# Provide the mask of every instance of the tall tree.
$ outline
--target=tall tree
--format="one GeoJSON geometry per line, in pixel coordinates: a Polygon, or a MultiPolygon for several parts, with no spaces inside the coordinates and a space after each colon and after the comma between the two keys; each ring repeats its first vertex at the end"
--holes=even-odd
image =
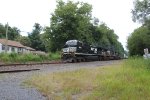
{"type": "Polygon", "coordinates": [[[143,55],[144,54],[143,50],[146,48],[148,48],[150,51],[150,41],[149,43],[150,39],[150,31],[147,26],[141,26],[141,27],[137,29],[129,36],[128,41],[128,45],[129,53],[131,56],[134,55],[143,55]]]}
{"type": "Polygon", "coordinates": [[[93,38],[94,42],[93,40],[93,45],[95,45],[103,47],[111,50],[115,52],[116,51],[119,55],[123,56],[124,52],[124,49],[120,42],[118,40],[118,36],[113,32],[115,31],[111,29],[104,23],[101,24],[97,26],[93,26],[92,30],[93,38]]]}
{"type": "Polygon", "coordinates": [[[56,45],[52,45],[50,35],[49,33],[51,32],[50,27],[45,27],[43,31],[45,32],[42,34],[41,33],[41,37],[42,43],[43,43],[45,47],[45,51],[47,52],[52,50],[52,48],[56,48],[56,45]]]}
{"type": "Polygon", "coordinates": [[[18,41],[25,46],[29,46],[30,47],[31,46],[31,42],[28,36],[20,36],[14,40],[18,41]]]}
{"type": "Polygon", "coordinates": [[[70,39],[75,39],[82,40],[91,41],[91,31],[89,30],[90,24],[91,14],[92,6],[86,3],[82,3],[78,2],[74,3],[73,1],[69,1],[66,3],[61,0],[57,1],[57,7],[52,15],[51,19],[51,23],[49,35],[50,37],[51,43],[53,46],[53,48],[51,48],[53,51],[60,50],[66,41],[70,39]],[[57,46],[54,46],[55,45],[57,46]]]}
{"type": "MultiPolygon", "coordinates": [[[[8,39],[10,40],[14,40],[20,36],[20,30],[16,27],[14,27],[8,26],[8,35],[8,39]]],[[[7,26],[5,25],[0,24],[0,38],[6,38],[6,33],[5,35],[6,31],[6,28],[7,26]]]]}
{"type": "Polygon", "coordinates": [[[135,0],[134,3],[134,9],[132,11],[133,17],[133,21],[138,21],[144,23],[146,23],[149,19],[150,21],[150,15],[149,17],[150,13],[150,1],[148,0],[141,0],[143,1],[139,0],[135,0]]]}
{"type": "Polygon", "coordinates": [[[11,27],[13,28],[9,27],[8,28],[8,39],[13,40],[14,40],[20,36],[20,30],[16,27],[11,27]]]}
{"type": "Polygon", "coordinates": [[[43,36],[44,44],[49,44],[45,46],[49,52],[49,50],[52,51],[61,50],[61,49],[67,40],[75,39],[90,43],[90,44],[97,45],[101,45],[101,46],[109,49],[110,48],[114,48],[119,49],[118,52],[124,52],[122,45],[117,41],[118,37],[114,32],[113,30],[106,26],[108,25],[104,24],[99,25],[99,23],[98,25],[99,19],[95,18],[94,21],[94,23],[91,23],[92,18],[91,15],[92,6],[86,3],[80,2],[78,2],[74,3],[73,1],[63,2],[62,0],[58,0],[57,3],[57,7],[51,17],[51,20],[50,27],[46,27],[44,31],[45,31],[43,36]]]}
{"type": "Polygon", "coordinates": [[[40,39],[40,34],[42,30],[42,27],[39,25],[41,24],[35,23],[34,28],[30,34],[28,36],[31,42],[31,47],[37,50],[45,51],[45,47],[43,43],[42,42],[41,37],[40,39]]]}
{"type": "Polygon", "coordinates": [[[0,24],[0,38],[6,38],[5,32],[6,34],[6,29],[4,25],[0,24]]]}
{"type": "Polygon", "coordinates": [[[134,21],[136,22],[137,21],[142,23],[142,26],[138,28],[132,33],[131,34],[128,38],[127,44],[128,44],[129,53],[131,56],[134,55],[142,55],[144,54],[143,50],[146,48],[149,48],[150,51],[150,41],[149,43],[150,39],[150,1],[148,0],[135,0],[134,3],[134,9],[132,10],[133,20],[134,21]]]}

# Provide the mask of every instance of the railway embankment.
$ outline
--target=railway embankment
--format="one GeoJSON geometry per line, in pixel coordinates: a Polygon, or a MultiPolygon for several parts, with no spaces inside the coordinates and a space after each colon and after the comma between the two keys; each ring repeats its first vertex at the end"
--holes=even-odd
{"type": "MultiPolygon", "coordinates": [[[[0,100],[45,100],[48,98],[44,96],[43,97],[43,93],[39,92],[39,90],[35,88],[30,88],[23,85],[23,82],[34,75],[38,75],[42,74],[58,72],[69,71],[77,70],[83,68],[89,68],[102,67],[102,66],[115,64],[121,61],[96,61],[94,62],[90,62],[74,63],[56,64],[49,64],[37,65],[29,66],[28,67],[32,67],[40,69],[41,70],[25,72],[17,73],[1,73],[0,76],[2,76],[2,78],[0,78],[0,100]]],[[[5,68],[10,67],[12,66],[6,66],[8,67],[3,67],[5,68]]],[[[23,67],[27,67],[27,66],[25,66],[23,67]]],[[[19,68],[21,67],[20,65],[19,68]]],[[[15,66],[14,68],[16,68],[15,66]]]]}

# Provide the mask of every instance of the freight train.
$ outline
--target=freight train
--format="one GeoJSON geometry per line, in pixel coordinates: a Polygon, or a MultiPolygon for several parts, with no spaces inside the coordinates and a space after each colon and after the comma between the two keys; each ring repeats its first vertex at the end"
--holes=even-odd
{"type": "Polygon", "coordinates": [[[62,50],[62,53],[61,57],[63,61],[70,62],[81,62],[93,60],[100,60],[98,61],[105,60],[116,60],[121,58],[119,56],[118,53],[113,50],[109,49],[99,46],[93,46],[88,44],[88,43],[77,40],[68,40],[65,44],[62,50]]]}

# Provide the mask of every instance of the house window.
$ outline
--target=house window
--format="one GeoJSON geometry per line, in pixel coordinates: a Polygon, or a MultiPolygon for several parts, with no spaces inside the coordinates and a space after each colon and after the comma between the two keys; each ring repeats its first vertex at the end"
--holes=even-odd
{"type": "Polygon", "coordinates": [[[2,45],[2,50],[5,50],[5,45],[2,45]]]}
{"type": "Polygon", "coordinates": [[[7,51],[9,51],[9,46],[7,46],[7,51]]]}
{"type": "Polygon", "coordinates": [[[15,48],[13,47],[12,46],[11,51],[15,51],[15,48]]]}
{"type": "Polygon", "coordinates": [[[18,52],[22,52],[22,48],[18,48],[18,52]]]}
{"type": "Polygon", "coordinates": [[[18,51],[21,51],[21,48],[18,48],[18,51]]]}
{"type": "MultiPolygon", "coordinates": [[[[5,45],[2,45],[2,50],[5,50],[5,45]]],[[[9,47],[7,45],[7,51],[9,51],[9,47]]]]}

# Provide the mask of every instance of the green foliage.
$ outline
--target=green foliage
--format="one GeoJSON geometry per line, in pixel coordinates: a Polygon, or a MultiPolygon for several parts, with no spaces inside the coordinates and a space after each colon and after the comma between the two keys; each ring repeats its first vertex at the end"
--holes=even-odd
{"type": "Polygon", "coordinates": [[[40,33],[40,38],[42,42],[42,45],[44,45],[45,51],[48,52],[49,51],[50,53],[50,48],[51,44],[50,46],[51,42],[50,44],[49,34],[47,34],[49,28],[47,27],[44,29],[45,33],[41,34],[40,33]]]}
{"type": "Polygon", "coordinates": [[[74,39],[90,41],[91,37],[91,31],[89,29],[90,25],[91,13],[92,6],[86,3],[78,3],[80,2],[74,3],[73,1],[69,1],[66,3],[60,0],[58,1],[57,2],[57,8],[56,8],[54,13],[52,14],[51,21],[50,31],[48,30],[50,32],[46,32],[49,34],[50,42],[51,47],[50,47],[52,51],[61,50],[61,49],[66,41],[72,39],[74,39]]]}
{"type": "Polygon", "coordinates": [[[8,39],[10,40],[14,40],[18,37],[20,36],[20,30],[18,28],[14,27],[10,28],[12,27],[8,27],[8,39]]]}
{"type": "Polygon", "coordinates": [[[58,0],[57,3],[57,7],[54,12],[51,16],[51,20],[50,27],[46,27],[44,31],[45,31],[43,37],[44,44],[46,44],[46,47],[47,51],[60,51],[64,45],[67,40],[75,39],[80,40],[89,44],[91,44],[101,46],[110,49],[110,48],[119,53],[119,54],[123,54],[124,52],[123,47],[120,42],[117,41],[118,37],[114,32],[113,30],[108,27],[107,26],[107,25],[103,23],[99,25],[95,26],[91,22],[92,18],[91,16],[92,6],[86,3],[80,2],[72,2],[74,1],[63,2],[62,0],[58,0]]]}
{"type": "Polygon", "coordinates": [[[1,60],[1,62],[8,63],[13,63],[18,62],[22,63],[30,61],[41,61],[41,59],[38,55],[28,54],[23,54],[11,53],[9,54],[3,53],[0,54],[1,60]]]}
{"type": "Polygon", "coordinates": [[[135,0],[134,3],[134,9],[132,11],[133,17],[133,21],[138,21],[144,23],[148,21],[149,20],[150,8],[150,4],[149,0],[135,0]]]}
{"type": "Polygon", "coordinates": [[[57,53],[50,53],[50,55],[41,55],[27,54],[22,54],[12,53],[8,54],[4,53],[0,53],[0,59],[1,57],[0,62],[5,63],[21,63],[36,62],[42,62],[47,61],[56,60],[60,59],[60,53],[56,52],[57,53]]]}
{"type": "Polygon", "coordinates": [[[98,26],[92,26],[92,30],[93,34],[92,32],[93,38],[93,45],[101,46],[102,47],[112,50],[113,52],[117,52],[120,56],[123,56],[124,52],[124,49],[122,45],[118,40],[118,36],[113,32],[115,31],[111,29],[105,24],[103,23],[98,26]]]}
{"type": "Polygon", "coordinates": [[[31,46],[31,42],[28,36],[20,36],[15,40],[18,41],[25,46],[31,47],[29,46],[31,46]]]}
{"type": "Polygon", "coordinates": [[[54,53],[49,53],[49,55],[48,55],[51,61],[52,60],[57,60],[61,58],[60,52],[56,52],[54,53]]]}
{"type": "Polygon", "coordinates": [[[10,61],[9,56],[8,55],[4,53],[0,53],[0,57],[2,62],[6,62],[10,61]]]}
{"type": "Polygon", "coordinates": [[[130,59],[125,61],[125,66],[136,68],[146,69],[150,71],[150,59],[144,59],[140,57],[134,56],[132,57],[130,57],[130,59]]]}
{"type": "MultiPolygon", "coordinates": [[[[18,37],[20,36],[20,30],[18,28],[14,27],[8,26],[8,39],[10,40],[14,40],[18,37]]],[[[6,25],[4,25],[0,24],[0,38],[6,38],[6,25]]]]}
{"type": "Polygon", "coordinates": [[[139,28],[134,31],[128,38],[128,45],[129,53],[131,56],[134,55],[142,55],[144,54],[143,50],[146,48],[148,48],[150,51],[150,41],[149,43],[150,39],[150,16],[149,18],[150,10],[150,4],[149,0],[135,0],[134,5],[134,9],[132,10],[133,18],[134,21],[138,21],[143,23],[143,25],[139,28]]]}
{"type": "Polygon", "coordinates": [[[26,54],[22,57],[20,58],[23,58],[22,61],[24,60],[25,61],[39,61],[43,60],[39,57],[41,56],[30,54],[26,54]]]}
{"type": "Polygon", "coordinates": [[[150,30],[147,28],[149,27],[143,26],[137,29],[128,37],[128,42],[127,40],[128,45],[129,53],[131,56],[134,55],[143,55],[144,53],[144,49],[147,48],[150,50],[150,41],[149,43],[150,39],[150,30]]]}
{"type": "Polygon", "coordinates": [[[0,24],[0,38],[6,38],[6,34],[4,33],[6,33],[6,29],[4,25],[0,24]]]}
{"type": "Polygon", "coordinates": [[[31,34],[28,35],[29,39],[31,42],[31,47],[37,50],[44,51],[45,51],[45,47],[41,39],[40,35],[42,28],[40,25],[41,24],[35,23],[33,31],[32,30],[31,34]]]}

